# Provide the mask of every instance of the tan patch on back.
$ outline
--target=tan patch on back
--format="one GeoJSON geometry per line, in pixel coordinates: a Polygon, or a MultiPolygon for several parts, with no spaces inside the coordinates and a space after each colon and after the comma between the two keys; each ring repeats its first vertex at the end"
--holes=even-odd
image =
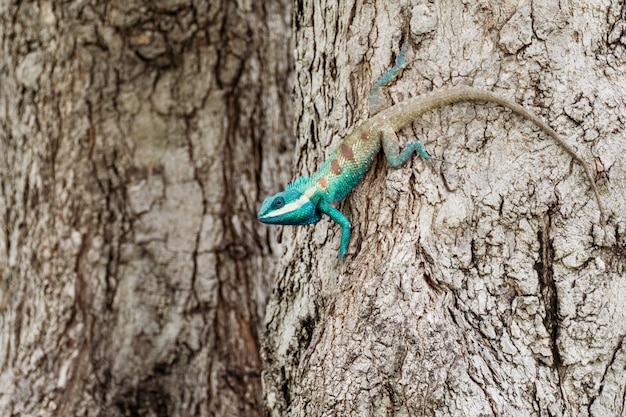
{"type": "Polygon", "coordinates": [[[340,175],[342,172],[342,168],[338,160],[337,159],[333,159],[331,162],[331,167],[330,172],[334,175],[340,175]]]}
{"type": "Polygon", "coordinates": [[[341,144],[340,149],[340,154],[343,158],[347,160],[347,161],[354,162],[354,154],[351,147],[350,146],[345,144],[341,144]]]}
{"type": "Polygon", "coordinates": [[[327,178],[323,177],[322,177],[318,179],[317,182],[320,186],[322,189],[326,190],[328,187],[328,182],[327,178]]]}

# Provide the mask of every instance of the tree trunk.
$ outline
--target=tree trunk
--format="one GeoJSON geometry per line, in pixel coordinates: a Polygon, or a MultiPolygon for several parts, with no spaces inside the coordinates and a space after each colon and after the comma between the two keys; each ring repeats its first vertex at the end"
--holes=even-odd
{"type": "Polygon", "coordinates": [[[493,104],[457,104],[429,113],[401,133],[401,141],[421,140],[434,158],[431,164],[416,156],[396,171],[381,156],[349,198],[339,207],[353,222],[351,246],[344,261],[337,261],[340,228],[327,218],[312,227],[284,227],[286,249],[267,311],[268,331],[263,350],[265,399],[271,416],[314,416],[616,416],[625,414],[626,325],[625,286],[626,179],[624,117],[626,113],[625,16],[618,3],[532,1],[478,2],[380,2],[301,2],[295,12],[296,44],[296,85],[297,175],[312,174],[346,134],[367,117],[367,93],[374,81],[392,65],[402,43],[407,43],[407,67],[389,90],[389,103],[460,83],[480,87],[517,101],[545,120],[597,168],[601,196],[609,216],[607,227],[600,227],[598,209],[584,172],[561,147],[525,119],[493,104]]]}
{"type": "Polygon", "coordinates": [[[288,179],[275,174],[291,164],[293,140],[290,127],[290,13],[286,0],[255,2],[208,1],[44,2],[0,2],[0,276],[0,416],[258,416],[263,414],[258,342],[277,255],[276,231],[259,227],[254,214],[260,197],[288,179]]]}

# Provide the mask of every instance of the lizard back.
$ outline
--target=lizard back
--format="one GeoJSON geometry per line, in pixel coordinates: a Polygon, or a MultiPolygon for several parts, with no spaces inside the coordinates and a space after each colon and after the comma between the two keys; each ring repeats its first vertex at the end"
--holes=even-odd
{"type": "Polygon", "coordinates": [[[368,170],[381,147],[379,131],[376,127],[376,122],[370,119],[360,125],[342,141],[311,179],[319,191],[327,195],[327,200],[334,203],[344,199],[359,182],[368,170]]]}

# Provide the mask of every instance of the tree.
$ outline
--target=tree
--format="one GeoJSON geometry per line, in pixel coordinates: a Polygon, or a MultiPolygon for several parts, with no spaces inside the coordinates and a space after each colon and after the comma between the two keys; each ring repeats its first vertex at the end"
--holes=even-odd
{"type": "Polygon", "coordinates": [[[409,65],[390,89],[390,103],[457,83],[483,87],[518,101],[545,119],[589,161],[595,163],[602,197],[610,216],[607,227],[600,227],[598,209],[582,169],[558,146],[528,122],[506,110],[491,104],[458,104],[428,114],[402,133],[422,140],[436,160],[430,164],[416,157],[402,169],[392,170],[381,157],[341,208],[353,223],[352,241],[346,260],[337,261],[340,228],[326,219],[312,227],[284,228],[285,251],[267,312],[268,329],[263,348],[265,401],[272,416],[325,416],[329,415],[468,416],[623,416],[626,385],[624,282],[624,181],[623,144],[626,74],[624,70],[624,13],[618,4],[531,2],[370,2],[299,2],[295,12],[296,63],[295,100],[298,174],[310,174],[356,124],[367,117],[367,91],[373,82],[390,67],[403,42],[408,45],[409,65]]]}
{"type": "Polygon", "coordinates": [[[289,73],[291,69],[289,8],[285,1],[258,2],[202,1],[60,2],[0,2],[0,175],[0,414],[4,416],[171,416],[262,415],[258,342],[276,258],[273,230],[259,228],[254,215],[260,196],[288,177],[272,174],[291,160],[289,73]]]}
{"type": "Polygon", "coordinates": [[[7,2],[0,4],[0,216],[0,412],[4,415],[262,415],[260,370],[263,365],[264,401],[270,415],[619,415],[624,413],[625,326],[623,301],[623,178],[624,16],[619,4],[571,4],[547,2],[445,2],[295,3],[295,136],[291,135],[289,3],[274,0],[261,2],[7,2]],[[431,165],[417,158],[395,172],[381,158],[342,208],[355,225],[348,259],[337,262],[338,228],[327,220],[308,228],[266,228],[253,218],[260,200],[289,181],[294,155],[297,173],[313,172],[343,136],[367,115],[367,93],[371,82],[391,66],[401,43],[408,44],[410,64],[390,89],[389,103],[456,83],[482,86],[518,101],[543,117],[595,165],[610,224],[599,228],[596,207],[580,167],[531,124],[494,105],[454,105],[423,117],[402,134],[422,139],[436,159],[431,165]],[[257,351],[272,278],[276,277],[261,362],[257,351]]]}

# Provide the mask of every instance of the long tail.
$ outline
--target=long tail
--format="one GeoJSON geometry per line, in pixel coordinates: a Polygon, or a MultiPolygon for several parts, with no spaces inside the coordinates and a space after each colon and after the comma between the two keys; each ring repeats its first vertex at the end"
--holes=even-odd
{"type": "Polygon", "coordinates": [[[531,121],[541,128],[571,155],[583,168],[588,178],[599,207],[601,224],[605,226],[606,222],[605,212],[596,186],[592,169],[576,152],[574,148],[562,139],[555,130],[554,130],[541,119],[517,103],[485,90],[464,86],[460,86],[428,93],[397,104],[379,113],[376,117],[383,117],[396,132],[409,124],[422,115],[427,112],[446,105],[462,102],[492,102],[508,108],[519,115],[531,121]]]}

